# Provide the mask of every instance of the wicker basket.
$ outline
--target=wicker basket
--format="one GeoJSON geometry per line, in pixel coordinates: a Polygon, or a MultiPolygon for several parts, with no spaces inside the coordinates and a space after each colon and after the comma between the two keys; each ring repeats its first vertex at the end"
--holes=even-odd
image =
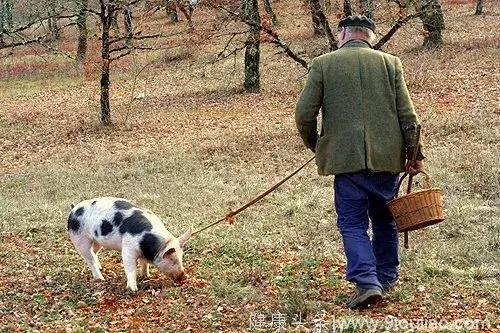
{"type": "MultiPolygon", "coordinates": [[[[444,204],[442,191],[438,188],[432,188],[430,185],[430,179],[426,173],[426,189],[421,190],[410,193],[411,189],[412,178],[410,176],[407,194],[398,198],[392,200],[388,203],[388,207],[392,214],[396,222],[397,226],[399,232],[405,232],[420,229],[441,222],[445,219],[444,208],[444,204]]],[[[402,184],[403,177],[398,186],[402,184]]]]}

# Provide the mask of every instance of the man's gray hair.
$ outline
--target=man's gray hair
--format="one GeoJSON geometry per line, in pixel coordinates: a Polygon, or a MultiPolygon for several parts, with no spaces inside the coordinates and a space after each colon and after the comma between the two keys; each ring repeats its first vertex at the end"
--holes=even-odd
{"type": "Polygon", "coordinates": [[[355,26],[349,26],[345,27],[347,35],[348,34],[358,35],[362,35],[366,38],[365,40],[372,45],[374,44],[376,40],[376,36],[374,32],[370,29],[365,27],[355,26]]]}

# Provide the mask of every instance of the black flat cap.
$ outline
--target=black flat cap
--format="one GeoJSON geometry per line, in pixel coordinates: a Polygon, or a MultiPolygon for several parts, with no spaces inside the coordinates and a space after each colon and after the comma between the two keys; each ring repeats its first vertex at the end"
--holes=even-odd
{"type": "Polygon", "coordinates": [[[338,27],[339,29],[343,27],[351,26],[355,26],[364,27],[369,29],[375,32],[375,22],[367,17],[363,15],[358,15],[356,16],[349,16],[345,18],[339,22],[338,27]]]}

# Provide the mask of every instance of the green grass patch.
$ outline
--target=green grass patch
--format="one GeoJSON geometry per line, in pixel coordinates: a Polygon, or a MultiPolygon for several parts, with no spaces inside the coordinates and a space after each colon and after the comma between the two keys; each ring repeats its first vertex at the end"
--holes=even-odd
{"type": "Polygon", "coordinates": [[[19,97],[28,97],[38,93],[47,91],[60,92],[73,88],[77,88],[82,86],[86,83],[81,76],[68,76],[60,73],[57,77],[47,77],[44,75],[33,76],[22,78],[15,78],[15,77],[3,80],[0,80],[0,99],[14,98],[19,97]]]}

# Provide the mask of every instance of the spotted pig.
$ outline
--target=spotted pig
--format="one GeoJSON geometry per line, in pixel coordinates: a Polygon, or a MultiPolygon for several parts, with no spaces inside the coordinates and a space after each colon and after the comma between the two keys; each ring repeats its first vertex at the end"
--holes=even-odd
{"type": "Polygon", "coordinates": [[[149,277],[148,264],[152,264],[178,282],[186,276],[182,259],[183,253],[182,249],[193,233],[191,228],[178,238],[174,237],[165,227],[161,219],[150,211],[136,207],[130,202],[124,199],[109,197],[101,197],[80,202],[73,207],[68,218],[68,230],[70,238],[77,250],[84,259],[91,271],[94,279],[104,280],[100,270],[101,266],[96,253],[103,247],[120,251],[127,279],[127,288],[133,291],[137,291],[136,273],[137,260],[141,265],[143,274],[149,277]]]}

